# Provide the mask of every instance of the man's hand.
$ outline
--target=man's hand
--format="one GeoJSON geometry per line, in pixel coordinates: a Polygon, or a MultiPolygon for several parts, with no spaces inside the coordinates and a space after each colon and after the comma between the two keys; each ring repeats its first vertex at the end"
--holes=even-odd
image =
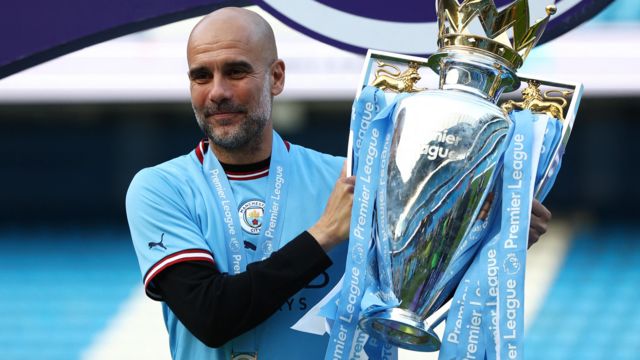
{"type": "MultiPolygon", "coordinates": [[[[538,241],[540,237],[547,231],[549,221],[551,220],[552,215],[550,211],[536,199],[534,199],[532,205],[532,211],[529,231],[528,248],[529,248],[538,241]]],[[[494,198],[494,193],[489,193],[484,203],[478,217],[479,220],[486,220],[494,198]]]]}
{"type": "Polygon", "coordinates": [[[552,215],[550,211],[543,205],[538,200],[534,199],[532,205],[532,211],[529,232],[528,247],[530,247],[537,242],[540,237],[547,231],[549,221],[551,220],[552,215]]]}
{"type": "Polygon", "coordinates": [[[340,175],[337,181],[327,203],[323,214],[315,225],[311,227],[308,231],[318,242],[324,250],[328,252],[331,248],[348,238],[351,216],[351,212],[355,182],[355,176],[346,177],[346,160],[340,175]]]}

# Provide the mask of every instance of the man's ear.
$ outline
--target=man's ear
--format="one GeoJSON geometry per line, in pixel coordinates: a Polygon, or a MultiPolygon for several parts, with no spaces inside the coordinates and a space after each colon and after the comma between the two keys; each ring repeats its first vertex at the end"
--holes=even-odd
{"type": "Polygon", "coordinates": [[[272,65],[270,70],[271,72],[271,79],[272,83],[271,90],[271,95],[274,96],[278,95],[282,92],[284,88],[285,78],[285,64],[281,59],[277,59],[272,65]]]}

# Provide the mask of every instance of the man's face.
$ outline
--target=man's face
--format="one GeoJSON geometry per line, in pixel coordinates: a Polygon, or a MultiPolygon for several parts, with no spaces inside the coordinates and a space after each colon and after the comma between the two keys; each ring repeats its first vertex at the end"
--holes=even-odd
{"type": "Polygon", "coordinates": [[[227,98],[223,98],[218,101],[213,101],[206,99],[202,102],[196,102],[192,89],[192,105],[194,113],[200,127],[207,137],[217,146],[229,150],[244,148],[253,140],[257,142],[261,140],[261,136],[270,119],[272,99],[270,92],[270,83],[266,77],[256,99],[253,95],[245,101],[242,96],[237,95],[227,98]]]}
{"type": "Polygon", "coordinates": [[[198,38],[189,43],[188,50],[189,73],[192,104],[198,123],[207,136],[215,145],[228,150],[243,148],[249,146],[251,142],[261,142],[265,131],[270,131],[271,127],[265,128],[270,121],[272,98],[274,92],[271,85],[272,77],[272,68],[277,61],[275,59],[270,62],[260,53],[260,47],[252,45],[243,34],[219,32],[202,40],[198,38]]]}

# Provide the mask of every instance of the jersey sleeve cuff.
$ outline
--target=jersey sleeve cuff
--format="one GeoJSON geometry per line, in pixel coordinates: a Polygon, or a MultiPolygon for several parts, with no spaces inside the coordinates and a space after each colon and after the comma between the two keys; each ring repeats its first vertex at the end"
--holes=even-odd
{"type": "Polygon", "coordinates": [[[143,279],[144,286],[145,290],[150,297],[155,299],[158,296],[154,296],[153,290],[150,285],[154,278],[165,269],[178,263],[189,261],[205,261],[215,263],[213,256],[209,251],[198,249],[190,249],[181,251],[168,255],[157,262],[148,270],[143,279]]]}

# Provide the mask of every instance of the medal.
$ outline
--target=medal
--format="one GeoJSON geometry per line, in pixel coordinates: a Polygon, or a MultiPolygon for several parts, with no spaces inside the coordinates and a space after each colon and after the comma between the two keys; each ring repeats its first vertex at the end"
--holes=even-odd
{"type": "Polygon", "coordinates": [[[231,356],[231,360],[256,360],[258,359],[257,352],[242,352],[240,353],[232,353],[231,356]]]}

